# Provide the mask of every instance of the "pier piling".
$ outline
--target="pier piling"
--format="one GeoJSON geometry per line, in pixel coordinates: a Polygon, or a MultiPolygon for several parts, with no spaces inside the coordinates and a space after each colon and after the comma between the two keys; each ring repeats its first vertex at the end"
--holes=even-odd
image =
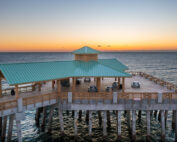
{"type": "Polygon", "coordinates": [[[162,141],[165,141],[165,117],[164,119],[165,115],[165,111],[163,109],[161,112],[161,135],[162,141]]]}
{"type": "Polygon", "coordinates": [[[92,111],[89,111],[89,136],[93,135],[92,134],[92,111]]]}
{"type": "Polygon", "coordinates": [[[11,142],[12,132],[14,119],[14,114],[13,114],[9,116],[9,120],[8,131],[7,142],[11,142]]]}
{"type": "Polygon", "coordinates": [[[117,126],[118,138],[117,138],[119,142],[121,139],[121,111],[118,110],[117,113],[117,126]]]}
{"type": "Polygon", "coordinates": [[[63,112],[61,108],[60,107],[58,108],[59,120],[60,126],[61,134],[64,134],[64,130],[63,117],[63,112]]]}
{"type": "Polygon", "coordinates": [[[136,111],[134,109],[132,112],[132,138],[134,142],[136,139],[136,111]]]}
{"type": "Polygon", "coordinates": [[[106,136],[107,134],[107,125],[106,127],[107,123],[107,111],[103,111],[103,136],[106,136]]]}
{"type": "Polygon", "coordinates": [[[7,120],[7,116],[4,116],[3,121],[2,132],[1,136],[2,142],[5,142],[6,134],[7,120]]]}
{"type": "Polygon", "coordinates": [[[101,111],[98,111],[99,124],[100,128],[102,124],[102,118],[101,111]]]}
{"type": "Polygon", "coordinates": [[[52,127],[52,117],[53,119],[54,106],[51,106],[49,114],[49,118],[48,127],[48,133],[51,133],[52,127]]]}
{"type": "Polygon", "coordinates": [[[150,139],[150,111],[148,109],[146,118],[147,126],[147,141],[151,140],[150,139]]]}
{"type": "Polygon", "coordinates": [[[77,127],[77,125],[78,121],[77,123],[78,119],[78,112],[76,111],[74,111],[74,135],[77,136],[78,134],[77,127]]]}
{"type": "Polygon", "coordinates": [[[47,108],[43,107],[43,112],[41,113],[43,113],[42,117],[41,130],[44,131],[45,129],[46,116],[46,109],[47,108]]]}

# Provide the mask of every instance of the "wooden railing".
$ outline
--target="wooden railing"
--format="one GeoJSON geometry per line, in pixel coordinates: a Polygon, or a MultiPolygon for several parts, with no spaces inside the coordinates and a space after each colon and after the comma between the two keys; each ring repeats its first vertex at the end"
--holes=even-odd
{"type": "MultiPolygon", "coordinates": [[[[19,92],[21,93],[25,92],[29,92],[34,91],[34,87],[36,87],[32,85],[30,86],[25,86],[19,87],[19,92]]],[[[3,89],[2,91],[2,95],[7,96],[5,95],[10,95],[11,94],[11,90],[16,88],[9,88],[7,89],[3,89]]]]}
{"type": "Polygon", "coordinates": [[[74,92],[73,95],[73,100],[101,100],[99,99],[106,100],[104,99],[108,100],[112,100],[113,99],[112,92],[98,92],[100,93],[96,92],[91,93],[89,92],[74,92]]]}
{"type": "MultiPolygon", "coordinates": [[[[26,97],[22,98],[23,100],[23,106],[26,106],[32,104],[41,103],[55,99],[56,100],[68,100],[68,92],[64,92],[60,93],[54,92],[56,93],[50,93],[31,96],[26,97]]],[[[97,93],[79,92],[74,92],[72,95],[72,99],[75,100],[97,100],[95,101],[102,100],[113,100],[113,96],[112,92],[101,92],[97,93]]],[[[123,93],[118,93],[118,104],[120,99],[129,100],[138,100],[140,101],[144,99],[152,100],[152,99],[156,100],[158,97],[158,93],[156,92],[121,92],[123,93]]],[[[0,103],[0,111],[2,110],[6,110],[12,108],[16,108],[17,106],[17,101],[15,98],[12,100],[1,102],[0,103]]],[[[169,92],[171,93],[163,93],[163,99],[175,100],[176,99],[177,101],[177,93],[173,92],[169,92]]]]}
{"type": "Polygon", "coordinates": [[[133,76],[136,75],[138,75],[150,80],[156,83],[157,84],[162,85],[160,86],[165,86],[169,89],[172,90],[172,89],[176,91],[177,93],[177,85],[174,84],[163,80],[148,74],[143,72],[130,72],[133,76]]]}

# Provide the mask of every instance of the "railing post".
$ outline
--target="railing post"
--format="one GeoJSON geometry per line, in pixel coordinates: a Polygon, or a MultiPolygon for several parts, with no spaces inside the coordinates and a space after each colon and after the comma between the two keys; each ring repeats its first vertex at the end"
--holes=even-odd
{"type": "Polygon", "coordinates": [[[118,93],[117,92],[113,92],[113,103],[116,104],[117,104],[118,97],[118,93]]]}
{"type": "Polygon", "coordinates": [[[72,103],[72,92],[68,92],[68,103],[72,103]]]}
{"type": "Polygon", "coordinates": [[[163,97],[163,96],[162,92],[159,92],[158,95],[158,101],[156,102],[161,103],[162,103],[163,97]]]}

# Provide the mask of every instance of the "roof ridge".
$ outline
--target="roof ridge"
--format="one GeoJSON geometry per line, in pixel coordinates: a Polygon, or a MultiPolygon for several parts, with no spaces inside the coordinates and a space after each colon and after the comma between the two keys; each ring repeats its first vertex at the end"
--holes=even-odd
{"type": "Polygon", "coordinates": [[[63,61],[47,61],[33,62],[26,62],[12,63],[0,63],[0,65],[5,65],[18,64],[28,64],[41,63],[45,63],[58,62],[70,62],[75,60],[65,60],[63,61]]]}

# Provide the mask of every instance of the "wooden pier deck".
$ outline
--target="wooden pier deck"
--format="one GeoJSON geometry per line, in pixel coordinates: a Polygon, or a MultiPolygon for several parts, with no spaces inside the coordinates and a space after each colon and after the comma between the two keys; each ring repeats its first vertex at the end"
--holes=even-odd
{"type": "MultiPolygon", "coordinates": [[[[150,119],[149,117],[150,111],[159,110],[163,113],[161,113],[162,136],[164,137],[164,130],[165,132],[164,123],[164,112],[170,110],[174,111],[176,127],[177,129],[177,86],[142,72],[132,72],[132,78],[125,78],[125,89],[123,93],[121,90],[116,90],[113,92],[106,92],[105,89],[107,86],[111,86],[114,81],[118,79],[114,78],[105,78],[101,80],[101,88],[100,92],[90,93],[88,91],[88,87],[96,83],[92,77],[91,83],[85,83],[83,79],[81,80],[81,84],[76,86],[76,91],[71,92],[73,86],[67,87],[62,87],[59,93],[56,84],[52,87],[52,82],[47,82],[42,85],[40,91],[36,85],[35,90],[31,85],[31,89],[28,85],[28,89],[19,88],[19,98],[17,99],[13,96],[10,95],[8,90],[4,90],[3,93],[4,96],[0,98],[0,117],[4,118],[8,116],[14,115],[16,116],[17,126],[20,125],[20,120],[25,116],[21,115],[24,114],[25,110],[36,109],[43,107],[49,106],[53,106],[59,108],[59,113],[61,132],[64,132],[62,110],[71,110],[76,112],[80,110],[85,110],[89,111],[90,116],[92,111],[103,111],[104,115],[103,123],[106,119],[106,111],[110,111],[112,110],[117,111],[118,123],[118,137],[121,133],[120,111],[132,111],[132,135],[135,136],[136,134],[136,130],[135,126],[136,122],[135,114],[136,110],[143,110],[147,111],[147,118],[150,119]],[[142,87],[135,89],[131,88],[131,83],[134,81],[139,81],[142,87]]],[[[149,130],[150,124],[150,120],[147,121],[148,131],[148,137],[150,134],[149,130]]],[[[103,135],[106,135],[106,127],[104,122],[103,135]]],[[[89,126],[89,133],[91,133],[91,126],[89,126]]],[[[75,122],[77,118],[77,114],[75,114],[75,122]]],[[[75,123],[75,131],[77,126],[75,123]]],[[[75,134],[77,135],[77,130],[75,134]]]]}

